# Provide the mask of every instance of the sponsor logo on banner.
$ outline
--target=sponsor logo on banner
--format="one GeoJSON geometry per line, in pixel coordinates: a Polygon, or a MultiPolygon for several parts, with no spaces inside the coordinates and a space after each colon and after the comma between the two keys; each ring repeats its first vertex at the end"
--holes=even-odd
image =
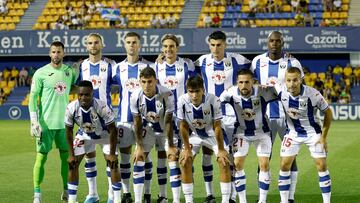
{"type": "MultiPolygon", "coordinates": [[[[5,35],[6,36],[0,35],[0,54],[12,54],[14,50],[18,49],[22,49],[25,48],[24,45],[24,40],[22,36],[16,35],[9,35],[11,34],[7,35],[9,36],[5,35]]],[[[25,41],[27,40],[26,38],[25,41]]]]}
{"type": "Polygon", "coordinates": [[[307,34],[305,37],[305,42],[315,49],[324,48],[328,48],[326,49],[333,48],[347,48],[347,37],[340,34],[338,31],[334,30],[321,30],[321,34],[318,35],[314,34],[307,34]]]}
{"type": "MultiPolygon", "coordinates": [[[[357,105],[330,105],[329,108],[331,109],[333,116],[333,120],[360,120],[360,104],[355,104],[357,105]]],[[[322,121],[324,118],[324,114],[319,111],[317,111],[317,117],[321,119],[322,121]]]]}
{"type": "MultiPolygon", "coordinates": [[[[228,32],[224,31],[224,32],[226,35],[226,41],[227,49],[246,49],[247,47],[247,38],[237,33],[239,32],[228,32]]],[[[209,37],[208,35],[205,39],[205,42],[208,43],[209,37]]]]}
{"type": "Polygon", "coordinates": [[[19,119],[21,116],[21,110],[20,108],[16,106],[13,106],[9,108],[8,114],[10,119],[15,120],[19,119]]]}

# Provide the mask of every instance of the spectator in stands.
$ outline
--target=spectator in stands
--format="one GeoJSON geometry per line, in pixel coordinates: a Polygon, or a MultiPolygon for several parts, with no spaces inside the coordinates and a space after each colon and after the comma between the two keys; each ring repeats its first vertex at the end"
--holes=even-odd
{"type": "Polygon", "coordinates": [[[173,14],[170,14],[166,19],[168,26],[168,28],[176,28],[177,21],[173,14]]]}
{"type": "Polygon", "coordinates": [[[1,87],[0,90],[0,105],[4,104],[6,100],[6,96],[4,91],[1,87]]]}
{"type": "Polygon", "coordinates": [[[153,14],[150,19],[151,25],[152,28],[156,28],[160,26],[159,23],[160,25],[159,19],[158,21],[158,17],[153,14]]]}
{"type": "Polygon", "coordinates": [[[324,78],[332,78],[333,67],[330,65],[328,65],[325,73],[326,77],[324,78]]]}
{"type": "Polygon", "coordinates": [[[18,84],[19,72],[19,71],[14,65],[11,70],[10,77],[10,81],[15,81],[16,86],[18,84]]]}
{"type": "Polygon", "coordinates": [[[6,0],[0,0],[0,14],[6,14],[8,10],[7,8],[7,4],[6,0]]]}
{"type": "Polygon", "coordinates": [[[160,28],[167,28],[167,21],[161,13],[158,17],[159,17],[159,22],[160,28]]]}
{"type": "Polygon", "coordinates": [[[325,9],[325,11],[332,11],[333,4],[332,0],[323,0],[323,6],[325,9]]]}
{"type": "Polygon", "coordinates": [[[250,10],[255,9],[256,9],[257,5],[258,5],[258,1],[256,0],[249,0],[249,8],[250,10]]]}
{"type": "Polygon", "coordinates": [[[207,13],[203,19],[204,27],[207,28],[211,27],[212,19],[209,13],[207,13]]]}
{"type": "Polygon", "coordinates": [[[215,15],[212,19],[212,23],[211,27],[218,28],[221,26],[221,21],[220,17],[218,13],[215,13],[215,15]]]}
{"type": "Polygon", "coordinates": [[[62,19],[58,19],[54,25],[52,29],[55,30],[62,30],[69,29],[69,27],[64,23],[62,19]]]}
{"type": "Polygon", "coordinates": [[[351,97],[349,92],[345,90],[341,91],[341,92],[339,96],[338,103],[341,104],[347,104],[351,102],[351,97]]]}
{"type": "Polygon", "coordinates": [[[308,10],[307,5],[308,7],[308,3],[307,0],[300,0],[299,3],[299,10],[303,11],[301,12],[306,12],[308,10]]]}
{"type": "Polygon", "coordinates": [[[21,71],[19,73],[19,86],[26,86],[27,84],[28,76],[28,72],[25,67],[22,67],[21,71]]]}
{"type": "Polygon", "coordinates": [[[342,0],[334,0],[333,3],[333,5],[332,10],[337,11],[341,11],[342,0]]]}
{"type": "Polygon", "coordinates": [[[119,23],[115,26],[118,28],[127,28],[128,23],[128,19],[126,15],[120,15],[119,18],[119,23]]]}
{"type": "Polygon", "coordinates": [[[8,81],[10,77],[10,73],[11,73],[8,67],[5,67],[3,71],[3,77],[4,81],[8,81]]]}
{"type": "Polygon", "coordinates": [[[96,6],[94,1],[92,0],[91,0],[88,7],[88,14],[92,15],[93,14],[96,12],[96,6]]]}
{"type": "Polygon", "coordinates": [[[298,10],[294,18],[295,22],[295,25],[298,26],[304,26],[304,17],[301,11],[299,10],[298,10]]]}
{"type": "Polygon", "coordinates": [[[250,10],[247,17],[249,17],[247,18],[251,20],[255,19],[257,10],[257,8],[254,8],[250,10]]]}
{"type": "Polygon", "coordinates": [[[349,78],[352,79],[352,75],[353,71],[352,66],[351,67],[350,63],[346,63],[348,64],[344,67],[343,72],[343,74],[345,79],[349,78]]]}
{"type": "Polygon", "coordinates": [[[319,77],[317,77],[315,83],[314,84],[314,88],[317,89],[321,94],[325,93],[323,92],[324,88],[324,82],[321,81],[319,77]]]}
{"type": "Polygon", "coordinates": [[[343,68],[338,64],[334,67],[333,72],[333,74],[336,75],[342,75],[343,71],[343,68]]]}
{"type": "Polygon", "coordinates": [[[275,4],[275,12],[282,12],[283,8],[283,0],[274,0],[275,4]]]}
{"type": "Polygon", "coordinates": [[[354,76],[354,83],[357,87],[358,86],[360,85],[360,66],[357,66],[354,70],[353,72],[354,76]]]}
{"type": "Polygon", "coordinates": [[[32,67],[30,66],[28,73],[30,73],[28,75],[28,79],[27,84],[31,85],[32,81],[32,78],[36,70],[32,67]]]}
{"type": "Polygon", "coordinates": [[[299,1],[301,0],[291,0],[291,8],[292,12],[297,12],[299,7],[299,1]]]}
{"type": "Polygon", "coordinates": [[[303,25],[307,27],[313,27],[314,25],[314,19],[311,15],[309,11],[307,11],[304,17],[303,21],[303,25]]]}
{"type": "Polygon", "coordinates": [[[96,6],[96,10],[98,13],[102,13],[101,12],[104,7],[104,5],[99,1],[97,1],[96,6]]]}
{"type": "Polygon", "coordinates": [[[221,0],[211,0],[210,2],[210,6],[222,6],[223,4],[221,0]]]}

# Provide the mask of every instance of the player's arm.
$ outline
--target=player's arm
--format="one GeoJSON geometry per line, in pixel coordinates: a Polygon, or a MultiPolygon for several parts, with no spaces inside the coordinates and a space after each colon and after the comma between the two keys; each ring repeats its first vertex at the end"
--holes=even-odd
{"type": "Polygon", "coordinates": [[[30,91],[29,102],[29,109],[31,125],[31,135],[40,138],[41,136],[42,130],[40,125],[39,123],[39,119],[37,114],[38,104],[38,98],[42,89],[43,85],[42,80],[40,76],[40,72],[35,72],[34,77],[33,77],[30,91]]]}
{"type": "Polygon", "coordinates": [[[140,114],[133,114],[134,123],[134,127],[136,144],[136,149],[134,155],[134,162],[140,161],[144,161],[145,159],[143,144],[142,130],[142,119],[140,114]]]}
{"type": "Polygon", "coordinates": [[[192,151],[191,146],[189,140],[189,128],[188,124],[186,120],[182,120],[180,121],[179,132],[183,142],[183,148],[180,155],[179,163],[183,166],[188,162],[188,159],[192,159],[192,151]]]}
{"type": "Polygon", "coordinates": [[[323,144],[325,152],[326,150],[327,152],[327,137],[328,133],[332,120],[332,112],[330,108],[327,108],[324,112],[324,118],[322,130],[322,134],[320,139],[319,142],[323,144]]]}
{"type": "Polygon", "coordinates": [[[221,111],[221,106],[220,99],[216,98],[215,99],[213,104],[214,114],[213,120],[214,119],[213,123],[213,127],[215,135],[215,138],[217,142],[218,147],[217,162],[218,162],[225,166],[229,164],[230,163],[229,160],[228,153],[225,149],[224,146],[224,142],[221,125],[221,120],[222,116],[221,111]]]}
{"type": "Polygon", "coordinates": [[[108,123],[107,127],[109,131],[110,135],[110,154],[108,160],[109,165],[111,169],[116,169],[118,164],[118,160],[116,155],[117,141],[117,133],[115,125],[115,122],[113,122],[109,124],[108,123]]]}
{"type": "Polygon", "coordinates": [[[169,90],[169,94],[166,95],[166,107],[165,112],[166,110],[165,119],[165,131],[168,138],[168,141],[169,147],[174,148],[173,137],[173,128],[172,123],[174,108],[174,97],[173,93],[169,90]]]}

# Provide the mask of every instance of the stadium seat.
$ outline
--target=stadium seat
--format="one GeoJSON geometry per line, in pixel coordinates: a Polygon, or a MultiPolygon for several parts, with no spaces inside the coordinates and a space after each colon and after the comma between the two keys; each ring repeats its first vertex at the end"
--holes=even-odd
{"type": "Polygon", "coordinates": [[[341,7],[342,12],[343,11],[346,11],[346,13],[349,9],[349,5],[347,4],[343,4],[341,7]]]}
{"type": "Polygon", "coordinates": [[[10,23],[8,24],[7,25],[7,30],[15,30],[16,28],[16,27],[15,23],[10,23]]]}
{"type": "Polygon", "coordinates": [[[329,12],[324,12],[322,17],[325,19],[331,18],[331,13],[329,12]]]}
{"type": "Polygon", "coordinates": [[[5,80],[1,80],[3,81],[0,81],[0,88],[3,88],[7,86],[7,82],[5,80]]]}
{"type": "Polygon", "coordinates": [[[282,11],[285,12],[291,12],[291,6],[289,5],[285,5],[284,4],[283,9],[282,11]]]}
{"type": "Polygon", "coordinates": [[[339,12],[332,12],[331,14],[331,18],[335,19],[339,18],[339,12]]]}
{"type": "Polygon", "coordinates": [[[340,12],[339,18],[343,19],[347,19],[348,17],[348,13],[346,12],[340,12]]]}
{"type": "Polygon", "coordinates": [[[275,19],[271,19],[273,20],[270,20],[270,26],[275,27],[279,26],[279,20],[275,19]]]}

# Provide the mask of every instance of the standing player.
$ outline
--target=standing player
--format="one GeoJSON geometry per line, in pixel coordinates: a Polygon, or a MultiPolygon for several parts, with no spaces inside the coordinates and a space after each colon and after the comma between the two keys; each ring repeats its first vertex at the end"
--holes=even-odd
{"type": "MultiPolygon", "coordinates": [[[[102,57],[103,41],[102,36],[96,33],[91,33],[87,36],[86,43],[86,47],[89,54],[89,58],[84,60],[81,64],[80,69],[79,81],[83,80],[87,80],[92,82],[94,94],[94,97],[101,100],[106,102],[109,107],[111,107],[111,93],[110,89],[112,82],[112,69],[114,65],[115,67],[115,62],[111,60],[102,57]]],[[[86,198],[85,203],[91,203],[99,201],[99,195],[98,197],[96,178],[97,174],[96,163],[96,151],[92,151],[94,152],[87,153],[85,157],[85,171],[88,184],[89,192],[86,198]]],[[[108,203],[111,203],[113,198],[112,184],[110,174],[110,169],[107,165],[107,172],[109,185],[108,196],[108,203]]]]}
{"type": "MultiPolygon", "coordinates": [[[[162,63],[156,63],[156,70],[159,82],[162,86],[166,87],[171,90],[174,96],[174,103],[177,104],[177,99],[182,95],[186,93],[186,81],[190,75],[196,75],[193,61],[176,56],[179,48],[179,40],[175,35],[171,34],[167,34],[162,37],[162,51],[166,60],[162,63]]],[[[181,181],[178,177],[180,176],[180,169],[178,165],[178,160],[172,159],[169,157],[170,177],[170,181],[172,190],[173,198],[173,203],[180,203],[181,181]]],[[[166,192],[166,183],[167,179],[166,168],[166,158],[165,154],[158,155],[158,172],[165,171],[165,173],[161,174],[158,173],[158,182],[160,187],[160,191],[166,192]]],[[[173,123],[174,137],[174,141],[175,145],[180,146],[179,130],[178,130],[176,118],[174,113],[173,123]]],[[[175,114],[177,109],[175,104],[175,114]]]]}
{"type": "Polygon", "coordinates": [[[287,69],[285,76],[285,81],[286,87],[280,88],[277,84],[276,86],[279,93],[279,98],[286,113],[286,118],[287,130],[281,145],[281,149],[280,156],[281,156],[279,178],[278,184],[282,203],[288,203],[290,184],[290,171],[292,163],[299,151],[301,144],[307,145],[311,154],[315,161],[319,177],[319,185],[321,190],[324,203],[330,203],[331,193],[331,181],[326,161],[327,151],[327,136],[330,126],[332,118],[332,113],[327,103],[321,94],[315,89],[305,85],[302,85],[302,81],[301,77],[302,73],[297,67],[292,67],[287,69]],[[317,109],[324,113],[324,120],[322,128],[319,120],[316,116],[317,109]]]}
{"type": "MultiPolygon", "coordinates": [[[[285,84],[285,73],[287,68],[291,67],[295,67],[299,68],[302,73],[302,67],[300,63],[297,59],[293,58],[289,58],[286,53],[282,51],[284,43],[283,35],[278,31],[274,31],[269,34],[268,39],[268,52],[262,54],[257,56],[253,60],[251,69],[254,73],[255,77],[261,85],[268,85],[272,83],[272,81],[277,81],[281,84],[285,84]]],[[[271,134],[272,144],[275,140],[276,134],[278,134],[282,141],[286,129],[285,122],[285,116],[283,108],[279,108],[281,102],[275,101],[268,104],[267,114],[270,120],[271,134]]],[[[296,163],[294,160],[291,170],[291,184],[289,196],[289,200],[290,202],[294,201],[294,197],[297,179],[297,168],[296,163]]]]}
{"type": "Polygon", "coordinates": [[[244,170],[244,165],[246,157],[248,153],[250,144],[253,143],[257,153],[260,169],[258,180],[259,192],[259,203],[265,203],[270,183],[269,164],[269,159],[272,147],[270,135],[270,130],[266,113],[266,108],[268,101],[277,99],[277,97],[273,87],[270,91],[270,89],[264,89],[253,85],[253,73],[247,69],[238,71],[237,85],[226,90],[222,93],[220,98],[222,102],[229,103],[234,109],[236,114],[237,122],[232,144],[232,148],[234,157],[235,173],[235,184],[237,192],[239,196],[240,203],[246,203],[246,178],[244,170]]]}
{"type": "MultiPolygon", "coordinates": [[[[219,97],[224,90],[236,84],[237,72],[241,69],[248,69],[250,66],[250,61],[241,55],[240,54],[225,52],[226,44],[226,36],[224,32],[220,31],[216,31],[209,35],[208,43],[211,54],[202,55],[194,64],[199,67],[199,71],[204,79],[205,85],[205,91],[219,97]]],[[[206,202],[210,203],[214,201],[212,181],[213,173],[213,168],[211,160],[211,152],[205,148],[203,148],[203,171],[207,195],[206,202]]],[[[222,120],[222,124],[226,134],[224,137],[227,142],[232,140],[232,135],[234,130],[235,116],[232,106],[228,105],[222,110],[225,115],[222,120]]],[[[231,200],[232,202],[236,199],[236,193],[234,190],[231,200]]]]}
{"type": "Polygon", "coordinates": [[[78,75],[76,71],[70,67],[62,63],[64,55],[64,46],[60,41],[55,41],[50,46],[49,55],[51,59],[50,63],[39,69],[35,73],[32,81],[29,104],[29,108],[31,123],[31,135],[36,136],[37,150],[36,159],[33,172],[34,190],[34,203],[38,203],[41,202],[41,194],[40,185],[44,178],[45,169],[44,168],[48,153],[52,148],[53,141],[55,141],[56,147],[59,149],[61,162],[61,174],[63,182],[63,187],[64,191],[61,196],[62,200],[67,201],[68,197],[67,190],[68,164],[67,165],[68,151],[68,145],[66,141],[64,120],[66,105],[68,104],[68,100],[71,87],[75,82],[78,75]],[[38,97],[40,97],[40,102],[38,107],[38,97]]]}
{"type": "MultiPolygon", "coordinates": [[[[157,85],[156,74],[152,68],[149,67],[142,70],[140,74],[140,83],[142,88],[137,90],[132,94],[130,103],[131,109],[134,119],[134,125],[136,141],[136,149],[134,153],[134,183],[135,203],[141,203],[142,201],[143,184],[145,179],[144,161],[155,144],[157,151],[166,154],[166,147],[167,148],[168,156],[176,158],[177,156],[177,150],[173,142],[172,116],[174,112],[174,101],[173,94],[170,90],[159,85],[157,85]],[[164,145],[167,140],[168,146],[164,145]]],[[[159,199],[156,201],[162,203],[167,202],[166,195],[166,186],[164,191],[160,191],[159,199]]]]}
{"type": "MultiPolygon", "coordinates": [[[[68,143],[70,147],[70,155],[68,160],[69,164],[69,177],[68,181],[69,195],[68,203],[75,203],[77,198],[77,194],[79,179],[79,170],[78,168],[85,154],[88,154],[96,151],[96,144],[110,144],[110,151],[104,151],[106,161],[111,170],[112,187],[114,192],[113,203],[120,203],[121,197],[121,185],[120,174],[118,170],[118,162],[116,153],[117,135],[115,124],[115,117],[112,111],[105,101],[93,98],[93,91],[92,82],[84,80],[78,83],[79,90],[78,95],[78,100],[71,102],[67,107],[65,115],[66,134],[68,143]],[[73,137],[74,123],[78,124],[79,128],[74,140],[73,137]]],[[[98,197],[97,202],[100,201],[98,197]]]]}
{"type": "MultiPolygon", "coordinates": [[[[130,176],[131,172],[130,167],[130,160],[131,148],[135,141],[133,129],[133,118],[130,109],[130,96],[136,89],[140,88],[139,77],[141,70],[149,66],[150,63],[139,56],[140,46],[140,35],[134,32],[130,32],[125,35],[125,46],[127,57],[125,60],[117,64],[113,73],[113,79],[119,86],[119,90],[120,98],[118,107],[117,128],[118,128],[120,155],[120,170],[123,187],[123,193],[122,202],[127,203],[132,202],[130,190],[130,176]]],[[[150,194],[150,181],[152,176],[151,172],[152,168],[152,163],[148,157],[146,167],[146,179],[145,194],[150,194]]]]}
{"type": "Polygon", "coordinates": [[[205,146],[215,152],[219,166],[220,174],[220,182],[222,198],[222,203],[228,203],[230,198],[231,190],[231,178],[228,153],[224,146],[224,141],[221,126],[222,113],[221,112],[221,103],[219,99],[212,94],[206,93],[203,86],[204,82],[200,76],[195,76],[188,79],[186,84],[187,94],[182,95],[178,100],[177,108],[178,110],[177,116],[180,121],[180,134],[184,143],[180,158],[180,163],[182,182],[183,192],[185,196],[185,203],[193,203],[193,178],[192,169],[194,156],[198,153],[201,147],[205,146]],[[192,131],[190,136],[190,130],[192,131]]]}

